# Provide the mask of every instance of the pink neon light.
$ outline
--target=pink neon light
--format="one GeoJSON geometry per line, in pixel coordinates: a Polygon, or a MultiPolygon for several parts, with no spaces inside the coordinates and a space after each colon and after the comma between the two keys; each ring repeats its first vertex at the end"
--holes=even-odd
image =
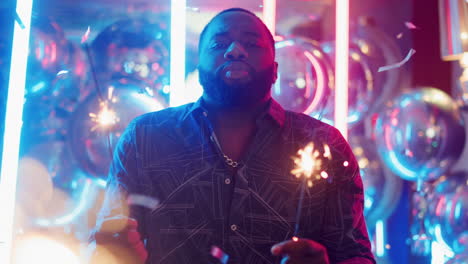
{"type": "Polygon", "coordinates": [[[335,95],[335,126],[341,133],[346,140],[347,136],[347,127],[348,105],[348,73],[349,39],[349,0],[336,0],[336,34],[335,45],[336,43],[335,52],[335,95]]]}
{"type": "MultiPolygon", "coordinates": [[[[322,98],[325,90],[325,85],[324,72],[321,65],[317,59],[308,51],[304,51],[304,55],[308,58],[316,72],[317,80],[317,89],[316,93],[312,102],[304,112],[304,114],[310,115],[309,114],[314,110],[315,110],[322,98]]],[[[309,81],[306,82],[309,83],[309,81]]]]}
{"type": "Polygon", "coordinates": [[[276,0],[263,0],[263,18],[264,22],[270,31],[273,36],[275,36],[276,13],[276,0]]]}

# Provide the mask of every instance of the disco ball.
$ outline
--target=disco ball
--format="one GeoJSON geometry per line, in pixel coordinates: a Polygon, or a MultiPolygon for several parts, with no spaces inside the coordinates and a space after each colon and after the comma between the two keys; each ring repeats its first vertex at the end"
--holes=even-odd
{"type": "MultiPolygon", "coordinates": [[[[353,126],[363,119],[369,111],[370,107],[379,95],[379,91],[374,87],[374,74],[369,63],[366,55],[361,52],[359,48],[352,45],[349,49],[349,59],[348,98],[348,116],[347,118],[348,126],[353,126]]],[[[330,124],[334,123],[334,105],[335,100],[334,91],[329,100],[331,102],[323,113],[323,121],[330,124]]],[[[335,56],[335,42],[326,42],[322,44],[323,51],[329,56],[330,60],[334,62],[335,56]]]]}
{"type": "Polygon", "coordinates": [[[168,94],[163,92],[164,87],[169,84],[169,36],[166,25],[162,22],[158,23],[152,23],[143,19],[125,19],[117,22],[109,26],[99,33],[92,43],[92,55],[95,59],[96,65],[95,69],[99,76],[104,79],[124,77],[142,81],[156,93],[160,93],[168,102],[168,94]]]}
{"type": "Polygon", "coordinates": [[[378,157],[377,152],[377,148],[375,142],[362,136],[352,136],[350,139],[350,145],[358,163],[364,187],[364,214],[368,226],[374,226],[378,220],[383,220],[390,216],[398,203],[401,192],[402,184],[401,180],[395,177],[385,170],[384,166],[378,157]]]}
{"type": "Polygon", "coordinates": [[[109,81],[103,84],[101,92],[96,92],[78,106],[70,120],[69,137],[69,145],[75,158],[82,169],[93,176],[105,178],[112,158],[112,150],[121,134],[132,119],[142,114],[163,109],[165,105],[159,102],[150,92],[152,91],[143,83],[125,78],[109,81]]]}
{"type": "Polygon", "coordinates": [[[322,50],[317,42],[303,38],[293,38],[276,42],[276,60],[278,63],[278,78],[272,88],[272,97],[280,103],[285,109],[306,114],[319,113],[324,110],[328,102],[331,87],[333,87],[333,73],[330,64],[326,55],[322,50]]]}
{"type": "Polygon", "coordinates": [[[465,130],[463,120],[458,109],[448,95],[436,88],[422,88],[410,92],[404,93],[392,101],[387,103],[386,106],[378,116],[375,128],[375,136],[381,158],[392,171],[405,180],[418,181],[435,180],[454,164],[461,155],[465,141],[465,130]]]}

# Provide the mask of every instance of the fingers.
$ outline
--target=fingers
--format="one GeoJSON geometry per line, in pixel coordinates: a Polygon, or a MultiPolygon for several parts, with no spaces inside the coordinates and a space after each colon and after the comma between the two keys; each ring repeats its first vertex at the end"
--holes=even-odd
{"type": "Polygon", "coordinates": [[[275,245],[271,249],[271,253],[276,256],[281,255],[288,255],[293,257],[296,256],[309,256],[320,255],[326,252],[326,250],[324,246],[314,241],[309,240],[305,239],[300,239],[296,241],[290,240],[284,241],[275,245]]]}
{"type": "Polygon", "coordinates": [[[138,231],[137,232],[138,223],[135,219],[126,217],[113,217],[104,220],[101,224],[100,227],[94,235],[96,242],[100,244],[113,243],[123,243],[129,245],[136,244],[141,241],[141,237],[138,231]]]}
{"type": "Polygon", "coordinates": [[[138,223],[135,219],[122,216],[115,216],[117,217],[113,217],[105,219],[101,224],[98,232],[102,232],[115,233],[121,232],[127,229],[135,229],[138,227],[138,223]]]}

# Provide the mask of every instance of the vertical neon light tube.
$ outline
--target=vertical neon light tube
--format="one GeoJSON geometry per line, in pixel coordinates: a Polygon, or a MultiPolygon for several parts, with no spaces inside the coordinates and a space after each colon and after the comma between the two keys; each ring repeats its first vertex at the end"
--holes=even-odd
{"type": "Polygon", "coordinates": [[[186,0],[171,0],[171,25],[170,58],[170,106],[178,106],[187,103],[184,95],[185,93],[185,61],[186,29],[186,0]]]}
{"type": "Polygon", "coordinates": [[[376,234],[375,238],[376,250],[376,254],[379,258],[380,257],[384,256],[385,252],[385,229],[383,220],[378,220],[376,223],[376,231],[375,229],[376,234]]]}
{"type": "Polygon", "coordinates": [[[0,179],[0,206],[2,214],[0,218],[0,263],[10,263],[13,232],[13,227],[18,165],[20,139],[22,122],[22,118],[28,54],[32,6],[34,0],[17,0],[17,4],[16,11],[18,16],[22,21],[24,28],[22,29],[18,23],[14,23],[14,30],[12,48],[11,63],[6,108],[3,147],[2,163],[0,179]]]}
{"type": "Polygon", "coordinates": [[[336,0],[336,24],[335,71],[335,112],[334,110],[335,127],[341,132],[345,139],[347,139],[347,127],[348,105],[348,64],[349,42],[349,0],[336,0]]]}
{"type": "Polygon", "coordinates": [[[275,36],[276,13],[276,0],[263,0],[263,20],[265,24],[268,28],[273,36],[275,36]]]}

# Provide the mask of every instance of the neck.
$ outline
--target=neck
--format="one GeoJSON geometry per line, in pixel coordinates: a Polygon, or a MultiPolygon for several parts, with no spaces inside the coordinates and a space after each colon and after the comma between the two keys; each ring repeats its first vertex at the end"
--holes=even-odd
{"type": "Polygon", "coordinates": [[[266,107],[269,102],[270,97],[268,97],[253,105],[228,107],[210,104],[205,101],[204,102],[205,107],[208,109],[209,113],[210,120],[215,124],[212,125],[219,126],[240,127],[248,125],[254,125],[257,118],[262,112],[266,107]]]}

